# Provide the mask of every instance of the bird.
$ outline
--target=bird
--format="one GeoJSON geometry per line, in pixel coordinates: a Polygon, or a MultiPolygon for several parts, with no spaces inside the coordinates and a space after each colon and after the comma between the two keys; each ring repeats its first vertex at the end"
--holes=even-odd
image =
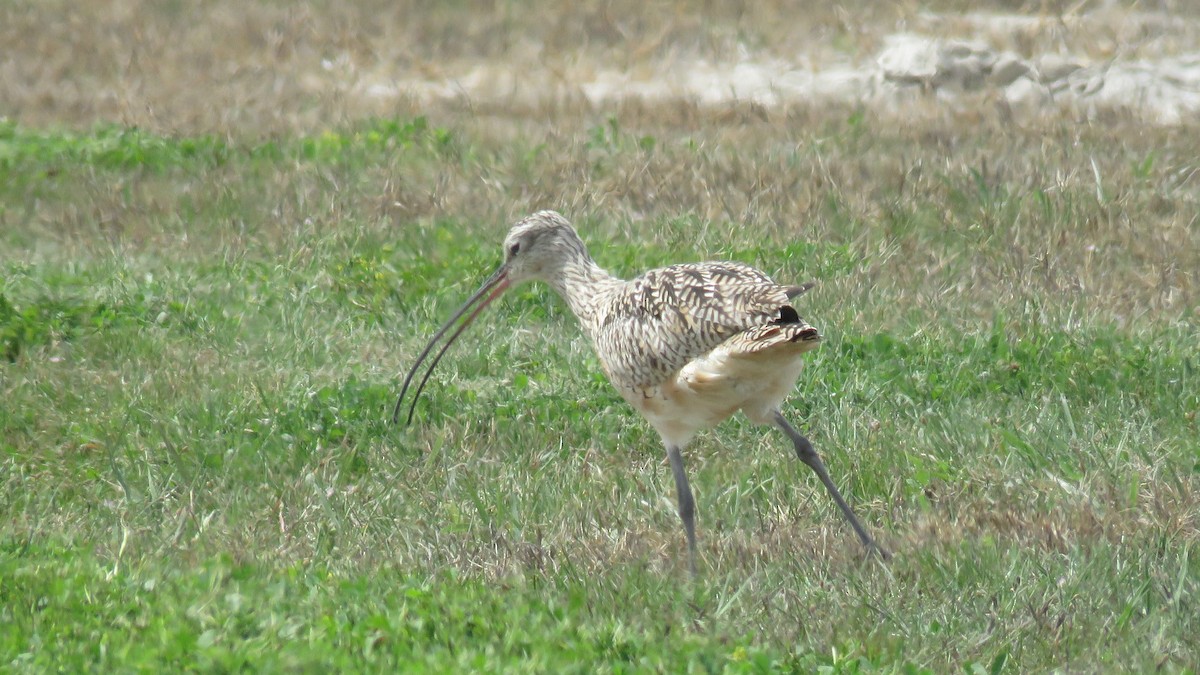
{"type": "Polygon", "coordinates": [[[541,210],[515,222],[503,242],[503,263],[431,337],[404,380],[391,418],[394,425],[416,374],[440,340],[458,324],[430,362],[413,396],[406,423],[410,425],[422,390],[447,350],[487,307],[511,287],[536,280],[547,284],[564,300],[591,341],[605,374],[624,399],[645,418],[661,437],[675,483],[678,513],[686,536],[690,575],[696,576],[695,506],[682,451],[697,432],[715,426],[740,411],[754,424],[777,426],[791,442],[798,459],[815,472],[867,551],[887,560],[892,556],[867,531],[837,488],[813,444],[782,415],[782,403],[795,387],[804,365],[803,355],[820,345],[822,334],[798,315],[793,302],[814,284],[780,285],[759,270],[740,262],[683,263],[650,270],[628,281],[611,275],[596,263],[570,221],[555,211],[541,210]]]}

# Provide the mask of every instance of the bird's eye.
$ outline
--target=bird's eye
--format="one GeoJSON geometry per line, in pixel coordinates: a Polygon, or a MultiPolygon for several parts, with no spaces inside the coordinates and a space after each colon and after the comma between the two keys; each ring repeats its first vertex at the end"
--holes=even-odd
{"type": "Polygon", "coordinates": [[[520,247],[520,242],[511,245],[509,252],[510,256],[515,256],[519,253],[520,247]]]}

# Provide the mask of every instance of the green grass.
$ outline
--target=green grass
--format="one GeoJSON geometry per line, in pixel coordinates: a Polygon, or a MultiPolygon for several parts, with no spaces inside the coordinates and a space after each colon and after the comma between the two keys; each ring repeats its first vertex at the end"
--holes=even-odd
{"type": "Polygon", "coordinates": [[[17,671],[366,670],[992,672],[1196,669],[1200,608],[1200,468],[1195,193],[1170,182],[1197,149],[1194,136],[1101,130],[898,127],[860,111],[812,111],[806,125],[775,118],[694,128],[668,108],[566,120],[555,130],[460,115],[359,121],[318,133],[256,138],[178,137],[110,125],[76,132],[0,124],[0,615],[0,665],[17,671]],[[541,206],[559,208],[575,221],[601,264],[625,276],[666,262],[727,257],[756,264],[781,280],[818,280],[802,311],[828,337],[803,376],[788,413],[807,430],[863,519],[897,555],[888,566],[866,559],[826,494],[777,433],[734,419],[686,450],[699,510],[701,577],[689,583],[671,479],[657,437],[611,389],[565,306],[541,286],[516,289],[459,342],[432,379],[410,429],[387,424],[400,378],[429,334],[496,264],[507,222],[541,206]]]}
{"type": "Polygon", "coordinates": [[[617,617],[598,617],[588,609],[598,601],[595,591],[581,584],[558,589],[540,584],[517,603],[510,598],[521,591],[446,574],[420,577],[392,569],[347,579],[316,566],[276,567],[234,562],[228,555],[205,559],[184,570],[124,570],[71,547],[42,544],[29,547],[9,545],[3,570],[13,586],[5,588],[6,619],[19,618],[9,644],[20,646],[8,666],[49,671],[66,666],[129,670],[183,669],[276,671],[280,670],[429,668],[437,671],[521,668],[586,673],[596,668],[674,668],[686,659],[710,668],[749,673],[783,665],[805,668],[820,664],[836,665],[839,659],[825,655],[802,655],[764,650],[743,639],[714,640],[633,611],[617,617]],[[665,648],[675,630],[676,649],[665,648]]]}

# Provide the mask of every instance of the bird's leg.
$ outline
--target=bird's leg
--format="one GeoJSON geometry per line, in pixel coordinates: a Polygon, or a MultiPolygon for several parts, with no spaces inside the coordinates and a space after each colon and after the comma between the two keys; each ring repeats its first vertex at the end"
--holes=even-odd
{"type": "Polygon", "coordinates": [[[846,518],[850,523],[864,545],[870,550],[874,550],[885,560],[891,559],[891,554],[877,544],[873,538],[869,535],[840,493],[838,489],[831,479],[820,457],[808,439],[797,431],[782,415],[779,411],[774,411],[774,421],[787,434],[794,444],[796,453],[800,460],[814,470],[827,489],[846,518]]]}
{"type": "Polygon", "coordinates": [[[668,454],[677,489],[678,505],[678,511],[686,532],[689,548],[689,569],[692,576],[696,575],[696,542],[694,520],[695,509],[693,496],[690,488],[683,461],[680,448],[674,445],[667,445],[668,454]]]}

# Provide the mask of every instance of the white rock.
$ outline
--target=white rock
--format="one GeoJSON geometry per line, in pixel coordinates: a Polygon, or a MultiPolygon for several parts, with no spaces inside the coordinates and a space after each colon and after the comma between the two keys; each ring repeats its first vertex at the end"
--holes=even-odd
{"type": "Polygon", "coordinates": [[[1010,52],[1004,52],[998,56],[992,66],[989,81],[993,86],[1004,87],[1010,85],[1019,78],[1027,76],[1030,71],[1030,65],[1018,56],[1010,52]]]}
{"type": "Polygon", "coordinates": [[[1064,80],[1072,73],[1081,68],[1081,64],[1068,58],[1048,53],[1037,60],[1036,71],[1040,82],[1048,85],[1064,80]]]}

